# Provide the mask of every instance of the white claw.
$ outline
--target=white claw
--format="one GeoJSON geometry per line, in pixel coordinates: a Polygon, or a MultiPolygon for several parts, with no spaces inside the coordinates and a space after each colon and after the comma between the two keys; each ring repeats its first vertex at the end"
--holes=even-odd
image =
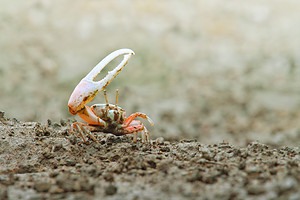
{"type": "Polygon", "coordinates": [[[107,56],[94,67],[79,83],[75,88],[70,97],[68,104],[69,110],[72,114],[76,114],[78,111],[82,110],[87,103],[93,100],[93,99],[97,93],[105,88],[120,72],[127,63],[130,58],[135,53],[130,49],[120,49],[113,52],[107,56]],[[93,81],[96,77],[106,65],[122,54],[124,57],[117,67],[108,73],[102,80],[98,81],[93,81]]]}
{"type": "Polygon", "coordinates": [[[120,72],[127,63],[131,56],[135,54],[131,49],[120,49],[113,52],[107,56],[94,67],[82,80],[88,81],[89,82],[93,82],[94,87],[95,85],[95,91],[96,89],[99,91],[103,90],[120,72]],[[94,82],[95,77],[100,73],[103,68],[116,58],[121,55],[125,55],[123,59],[117,67],[111,71],[109,71],[107,75],[101,80],[96,82],[95,80],[94,82]]]}

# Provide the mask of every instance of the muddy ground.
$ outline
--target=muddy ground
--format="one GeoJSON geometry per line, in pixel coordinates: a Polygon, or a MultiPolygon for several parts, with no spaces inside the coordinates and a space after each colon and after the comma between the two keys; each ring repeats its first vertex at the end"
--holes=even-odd
{"type": "Polygon", "coordinates": [[[49,121],[46,125],[35,122],[22,122],[15,119],[6,119],[2,112],[0,122],[1,137],[0,142],[0,199],[296,199],[300,199],[300,147],[279,147],[275,148],[258,142],[252,142],[241,148],[225,142],[207,145],[195,140],[167,141],[161,137],[152,139],[150,143],[144,144],[139,141],[134,144],[129,136],[118,137],[110,134],[95,133],[100,143],[90,142],[84,145],[77,137],[67,134],[70,122],[62,120],[58,123],[49,121]]]}
{"type": "MultiPolygon", "coordinates": [[[[0,0],[0,112],[0,132],[0,199],[197,199],[300,199],[299,169],[300,119],[300,25],[300,1],[291,0],[279,1],[260,0],[244,2],[236,0],[225,2],[221,0],[191,1],[174,0],[170,1],[110,1],[34,0],[20,1],[0,0]],[[107,88],[110,103],[114,103],[116,88],[120,91],[119,105],[126,110],[127,115],[136,112],[146,113],[155,123],[154,128],[145,123],[151,134],[152,144],[132,143],[130,137],[118,137],[108,134],[96,134],[100,143],[82,144],[80,140],[66,133],[71,121],[80,119],[68,113],[67,102],[76,85],[98,62],[111,52],[121,48],[131,48],[135,54],[120,74],[107,88]]],[[[98,80],[105,76],[106,72],[118,64],[116,60],[99,75],[98,80]]],[[[105,102],[103,94],[99,93],[91,104],[105,102]]]]}

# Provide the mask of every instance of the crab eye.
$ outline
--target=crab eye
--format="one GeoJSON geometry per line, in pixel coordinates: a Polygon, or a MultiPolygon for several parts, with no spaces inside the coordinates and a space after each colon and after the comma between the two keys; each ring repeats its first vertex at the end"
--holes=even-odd
{"type": "Polygon", "coordinates": [[[112,120],[116,119],[115,118],[115,114],[113,110],[109,110],[107,116],[112,120]]]}

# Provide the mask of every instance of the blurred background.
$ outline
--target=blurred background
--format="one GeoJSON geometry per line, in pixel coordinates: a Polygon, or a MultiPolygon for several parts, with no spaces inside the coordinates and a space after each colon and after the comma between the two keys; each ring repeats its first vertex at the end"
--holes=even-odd
{"type": "MultiPolygon", "coordinates": [[[[299,145],[300,137],[300,18],[300,1],[295,0],[277,1],[259,0],[243,2],[237,0],[229,1],[214,0],[196,1],[189,0],[155,1],[138,1],[122,0],[118,1],[40,0],[14,1],[0,0],[0,110],[5,111],[7,117],[16,118],[22,121],[35,121],[46,123],[48,119],[58,122],[62,119],[78,119],[68,113],[67,102],[71,93],[80,80],[102,59],[114,50],[127,47],[136,52],[122,72],[107,88],[110,98],[114,103],[115,89],[120,89],[119,103],[129,114],[138,111],[146,113],[155,121],[156,125],[150,128],[153,139],[161,136],[169,140],[196,139],[203,143],[228,142],[239,145],[244,145],[251,141],[256,140],[273,145],[299,145]]],[[[103,95],[99,94],[92,103],[105,103],[103,95]]],[[[115,65],[111,65],[106,71],[112,69],[115,65]]],[[[145,126],[151,126],[146,121],[145,126]]],[[[106,74],[102,73],[99,79],[106,74]]]]}

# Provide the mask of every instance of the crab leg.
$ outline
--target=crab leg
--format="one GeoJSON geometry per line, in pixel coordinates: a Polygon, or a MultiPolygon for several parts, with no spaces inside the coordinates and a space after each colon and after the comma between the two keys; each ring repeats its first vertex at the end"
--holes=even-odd
{"type": "Polygon", "coordinates": [[[70,133],[77,133],[79,137],[83,140],[84,143],[86,143],[87,139],[85,136],[86,135],[92,139],[94,141],[98,143],[98,141],[95,137],[91,132],[92,131],[96,130],[96,128],[92,126],[87,125],[83,123],[78,122],[74,122],[71,126],[70,133]]]}
{"type": "Polygon", "coordinates": [[[123,134],[133,134],[133,142],[136,142],[137,140],[137,133],[140,132],[142,133],[142,142],[149,142],[149,133],[147,129],[140,121],[136,120],[132,120],[128,126],[126,128],[123,123],[123,127],[125,128],[126,132],[123,134]]]}
{"type": "Polygon", "coordinates": [[[84,143],[86,143],[86,139],[84,135],[83,134],[83,130],[82,132],[81,126],[80,126],[77,124],[75,125],[80,137],[81,137],[84,143]]]}
{"type": "Polygon", "coordinates": [[[128,127],[129,125],[135,118],[140,117],[144,119],[148,120],[148,121],[152,127],[154,124],[154,123],[150,117],[149,118],[146,114],[139,112],[135,112],[137,113],[134,113],[127,117],[124,123],[123,122],[123,127],[128,127]]]}
{"type": "Polygon", "coordinates": [[[142,138],[143,136],[142,141],[143,142],[149,142],[150,139],[149,132],[145,126],[143,131],[142,138]]]}

